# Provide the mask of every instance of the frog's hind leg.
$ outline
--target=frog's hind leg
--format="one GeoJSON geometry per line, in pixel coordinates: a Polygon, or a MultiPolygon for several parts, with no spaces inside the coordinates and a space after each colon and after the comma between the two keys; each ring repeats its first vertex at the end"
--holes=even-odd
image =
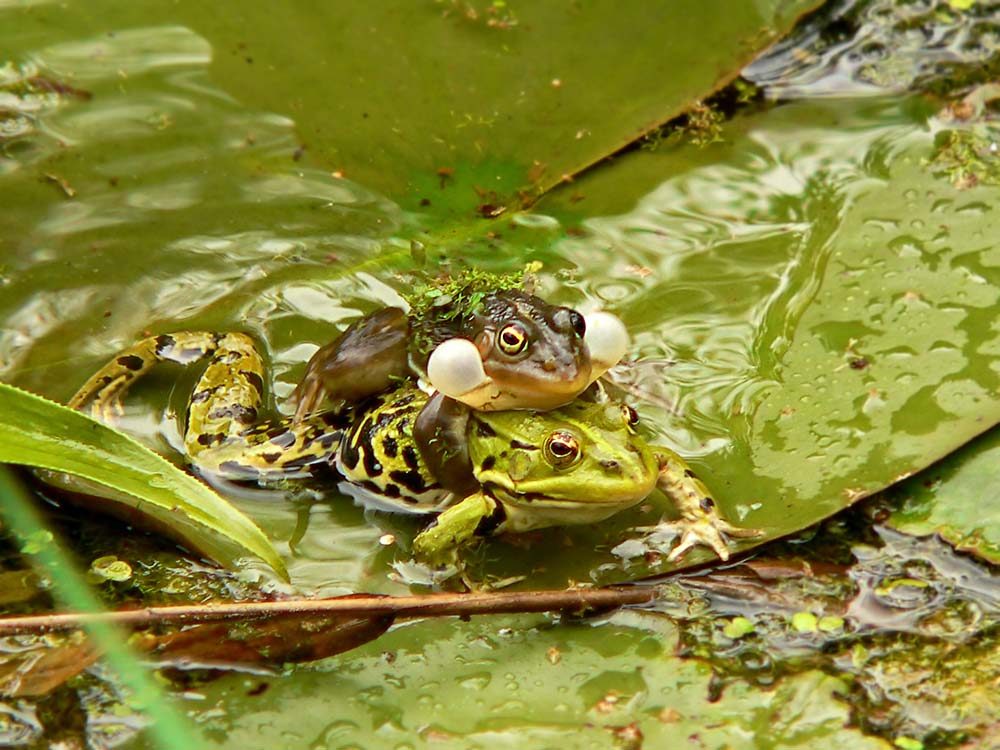
{"type": "Polygon", "coordinates": [[[220,337],[207,367],[194,389],[190,402],[184,439],[186,453],[201,471],[229,479],[265,481],[309,476],[314,468],[326,466],[349,423],[347,416],[334,412],[321,413],[295,424],[290,420],[258,423],[259,412],[263,401],[264,362],[253,340],[245,334],[231,333],[220,337]]]}
{"type": "Polygon", "coordinates": [[[294,420],[300,422],[317,409],[326,399],[355,403],[379,392],[389,389],[395,380],[408,376],[408,342],[410,338],[410,326],[405,311],[391,307],[376,311],[349,326],[338,338],[318,350],[309,360],[303,380],[298,384],[292,397],[297,404],[294,420]]]}
{"type": "Polygon", "coordinates": [[[195,386],[190,402],[185,433],[185,448],[192,460],[206,448],[220,445],[228,439],[239,436],[256,423],[263,399],[264,377],[264,363],[253,339],[243,333],[226,333],[218,336],[215,341],[214,351],[207,367],[195,386]]]}
{"type": "Polygon", "coordinates": [[[255,425],[216,445],[199,445],[188,449],[196,452],[194,462],[202,474],[237,481],[255,481],[266,484],[280,480],[306,478],[330,472],[332,459],[340,449],[350,421],[342,414],[332,411],[316,414],[299,423],[294,423],[291,419],[255,425]]]}
{"type": "Polygon", "coordinates": [[[68,403],[69,407],[82,411],[87,411],[96,418],[110,423],[123,412],[121,400],[133,383],[160,362],[172,362],[183,365],[195,362],[216,350],[223,335],[210,332],[198,331],[159,335],[146,338],[121,352],[85,382],[68,403]]]}

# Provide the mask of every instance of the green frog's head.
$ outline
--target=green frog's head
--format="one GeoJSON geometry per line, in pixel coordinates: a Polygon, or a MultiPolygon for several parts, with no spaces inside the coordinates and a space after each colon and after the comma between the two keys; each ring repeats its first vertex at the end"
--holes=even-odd
{"type": "Polygon", "coordinates": [[[658,466],[653,451],[633,429],[637,420],[634,410],[627,406],[577,401],[556,410],[544,413],[522,412],[476,413],[469,431],[469,449],[475,475],[485,491],[502,502],[507,511],[509,530],[523,530],[545,526],[596,522],[639,502],[652,492],[657,482],[658,466]]]}
{"type": "Polygon", "coordinates": [[[471,317],[462,338],[451,339],[438,346],[429,359],[427,369],[429,379],[436,389],[478,410],[497,411],[515,408],[547,410],[568,403],[621,358],[628,344],[627,334],[619,319],[607,313],[596,313],[586,317],[571,308],[552,305],[533,295],[514,290],[507,290],[485,296],[481,310],[471,317]]]}

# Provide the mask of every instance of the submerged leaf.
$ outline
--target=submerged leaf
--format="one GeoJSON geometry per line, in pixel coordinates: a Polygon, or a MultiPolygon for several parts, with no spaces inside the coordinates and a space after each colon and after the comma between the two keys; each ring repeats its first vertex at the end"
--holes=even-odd
{"type": "Polygon", "coordinates": [[[860,750],[888,749],[888,744],[847,726],[848,708],[842,700],[846,683],[816,671],[776,680],[769,688],[734,683],[712,700],[712,668],[696,660],[680,658],[671,653],[675,634],[667,618],[638,611],[625,611],[600,624],[564,622],[557,628],[525,616],[504,621],[498,633],[495,620],[424,622],[393,630],[378,641],[338,658],[336,670],[299,670],[295,680],[273,680],[266,692],[246,697],[229,682],[217,681],[201,688],[207,699],[193,708],[196,718],[211,711],[224,697],[229,714],[240,719],[219,742],[219,748],[281,745],[289,735],[315,737],[331,727],[330,706],[336,706],[336,742],[346,746],[390,748],[419,737],[430,747],[615,747],[612,737],[645,736],[644,747],[769,747],[786,749],[842,746],[860,750]]]}
{"type": "Polygon", "coordinates": [[[87,503],[91,507],[116,510],[107,503],[118,504],[117,511],[149,517],[163,529],[185,540],[206,553],[223,560],[229,556],[228,543],[262,558],[280,574],[287,575],[282,560],[264,534],[252,521],[206,486],[131,438],[78,412],[7,384],[0,383],[0,462],[20,464],[82,478],[84,482],[47,475],[50,480],[78,492],[96,492],[103,496],[87,503]]]}
{"type": "Polygon", "coordinates": [[[100,651],[78,632],[55,643],[39,638],[32,648],[22,648],[15,652],[0,653],[0,695],[14,698],[46,695],[93,664],[98,658],[100,651]]]}
{"type": "Polygon", "coordinates": [[[166,635],[142,634],[132,640],[134,646],[148,652],[159,662],[183,667],[198,666],[227,667],[253,665],[268,665],[279,666],[283,663],[314,661],[347,651],[379,637],[394,623],[394,615],[380,614],[366,617],[352,616],[336,616],[318,617],[314,615],[277,618],[263,622],[217,623],[195,625],[166,635]]]}

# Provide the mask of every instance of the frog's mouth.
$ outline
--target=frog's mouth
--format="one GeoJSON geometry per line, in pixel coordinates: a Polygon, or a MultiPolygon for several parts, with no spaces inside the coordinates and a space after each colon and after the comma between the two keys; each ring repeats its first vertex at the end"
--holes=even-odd
{"type": "Polygon", "coordinates": [[[532,369],[528,376],[521,370],[523,363],[491,363],[489,373],[485,369],[481,354],[474,342],[456,337],[441,343],[431,354],[427,364],[427,379],[436,390],[477,410],[490,411],[501,411],[509,409],[552,409],[569,402],[589,385],[595,377],[588,359],[584,366],[554,365],[551,374],[540,368],[532,369]]]}
{"type": "Polygon", "coordinates": [[[499,485],[483,485],[483,492],[493,497],[503,505],[506,516],[504,524],[505,530],[517,532],[552,526],[581,525],[600,522],[640,501],[641,497],[618,498],[613,500],[585,500],[557,498],[541,493],[513,493],[499,485]]]}
{"type": "Polygon", "coordinates": [[[562,508],[577,508],[589,506],[608,506],[621,507],[628,504],[631,500],[624,502],[620,499],[598,500],[554,497],[540,492],[512,492],[503,486],[495,484],[483,485],[483,492],[506,504],[527,507],[562,508]]]}

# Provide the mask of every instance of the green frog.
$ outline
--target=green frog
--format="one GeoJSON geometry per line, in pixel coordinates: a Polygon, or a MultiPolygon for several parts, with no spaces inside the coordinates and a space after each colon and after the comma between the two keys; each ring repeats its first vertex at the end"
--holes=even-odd
{"type": "Polygon", "coordinates": [[[454,466],[462,465],[461,492],[444,486],[414,435],[420,415],[448,401],[441,393],[430,396],[406,381],[359,404],[309,415],[301,421],[259,421],[265,378],[263,361],[252,338],[242,333],[185,332],[151,337],[122,352],[87,381],[70,401],[71,406],[107,420],[121,413],[121,399],[130,386],[159,362],[190,364],[207,357],[209,361],[190,398],[184,442],[188,457],[199,472],[233,480],[267,482],[337,474],[357,494],[404,512],[437,514],[412,543],[415,558],[430,563],[448,562],[463,547],[486,535],[563,525],[595,523],[636,504],[659,488],[677,505],[681,520],[662,524],[657,530],[681,535],[669,557],[676,560],[695,544],[709,545],[723,560],[730,556],[723,534],[738,537],[756,536],[757,530],[734,527],[719,517],[709,491],[678,455],[666,448],[651,446],[636,432],[637,414],[629,407],[608,402],[580,400],[547,412],[511,411],[472,411],[464,425],[465,450],[454,466]]]}

